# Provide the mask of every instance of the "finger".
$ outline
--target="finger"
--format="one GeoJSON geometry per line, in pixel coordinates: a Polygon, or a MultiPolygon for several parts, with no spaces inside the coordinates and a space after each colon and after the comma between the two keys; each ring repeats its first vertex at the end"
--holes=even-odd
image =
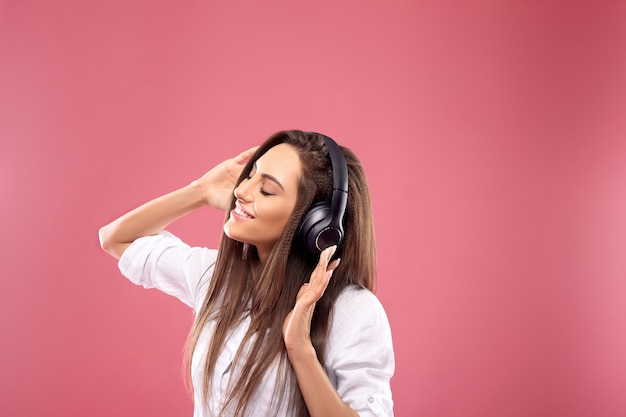
{"type": "Polygon", "coordinates": [[[326,270],[329,271],[333,271],[339,266],[341,259],[342,258],[339,258],[330,262],[326,270]]]}
{"type": "Polygon", "coordinates": [[[318,263],[313,271],[309,281],[312,284],[323,276],[327,270],[332,255],[336,249],[336,246],[332,246],[327,248],[321,252],[320,257],[318,263]]]}
{"type": "Polygon", "coordinates": [[[321,266],[324,270],[326,270],[332,257],[336,251],[337,247],[338,246],[334,245],[327,248],[322,252],[320,256],[320,260],[317,266],[321,266]]]}
{"type": "Polygon", "coordinates": [[[339,263],[337,259],[331,263],[329,269],[329,263],[330,259],[336,250],[336,246],[332,246],[323,251],[320,256],[320,260],[311,275],[309,282],[309,293],[314,301],[317,301],[323,294],[327,287],[333,271],[339,263]]]}
{"type": "Polygon", "coordinates": [[[242,152],[233,158],[234,162],[241,163],[245,161],[250,158],[259,147],[260,146],[256,146],[251,148],[250,148],[242,152]]]}
{"type": "Polygon", "coordinates": [[[327,270],[329,263],[330,259],[336,248],[335,246],[331,246],[320,253],[320,258],[309,279],[309,284],[313,287],[312,290],[317,293],[318,287],[322,286],[322,292],[326,286],[328,282],[329,277],[325,276],[330,272],[327,270]]]}
{"type": "Polygon", "coordinates": [[[314,285],[312,284],[308,285],[304,290],[301,295],[296,301],[296,305],[306,309],[316,304],[318,300],[322,297],[329,281],[323,282],[319,279],[314,285]]]}

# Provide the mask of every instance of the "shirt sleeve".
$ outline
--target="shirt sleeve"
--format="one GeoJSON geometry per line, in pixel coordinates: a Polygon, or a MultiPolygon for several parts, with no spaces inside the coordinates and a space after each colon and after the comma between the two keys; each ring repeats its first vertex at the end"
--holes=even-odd
{"type": "Polygon", "coordinates": [[[202,302],[212,275],[215,262],[217,255],[217,251],[199,247],[191,247],[172,234],[165,230],[156,235],[143,237],[136,240],[125,250],[118,264],[121,273],[132,282],[145,288],[155,288],[165,293],[176,297],[184,303],[197,310],[202,302]]]}
{"type": "Polygon", "coordinates": [[[339,297],[335,306],[326,357],[326,367],[330,378],[342,400],[358,412],[361,417],[393,417],[393,403],[390,385],[390,380],[395,370],[395,362],[390,327],[385,311],[377,298],[370,291],[349,286],[339,297]]]}

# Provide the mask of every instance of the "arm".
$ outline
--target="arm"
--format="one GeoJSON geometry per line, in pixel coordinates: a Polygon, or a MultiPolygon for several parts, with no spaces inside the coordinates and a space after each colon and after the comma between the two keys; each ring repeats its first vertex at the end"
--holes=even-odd
{"type": "Polygon", "coordinates": [[[316,301],[322,296],[332,275],[333,270],[339,265],[339,260],[329,262],[337,247],[332,246],[321,253],[319,264],[313,272],[309,283],[304,285],[298,293],[295,307],[286,318],[283,329],[285,343],[289,359],[295,372],[297,380],[308,410],[312,417],[335,416],[355,417],[359,415],[343,401],[333,386],[328,376],[318,360],[313,346],[310,339],[310,325],[316,301]]]}
{"type": "Polygon", "coordinates": [[[197,180],[186,186],[148,202],[137,208],[123,215],[99,230],[100,245],[104,250],[115,258],[119,259],[130,244],[140,237],[157,234],[173,221],[207,205],[222,210],[228,210],[235,184],[243,168],[243,164],[254,152],[257,148],[251,148],[230,159],[219,164],[197,180]]]}

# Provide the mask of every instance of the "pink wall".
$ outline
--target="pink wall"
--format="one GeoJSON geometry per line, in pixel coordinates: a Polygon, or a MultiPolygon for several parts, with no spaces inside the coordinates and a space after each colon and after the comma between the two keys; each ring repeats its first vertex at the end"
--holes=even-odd
{"type": "MultiPolygon", "coordinates": [[[[125,210],[194,179],[219,161],[285,127],[324,131],[355,150],[365,163],[373,193],[380,261],[379,296],[388,312],[394,334],[398,368],[393,383],[397,415],[433,417],[626,416],[626,126],[626,9],[623,2],[485,1],[478,2],[394,1],[297,2],[279,1],[6,1],[0,2],[0,216],[3,221],[0,255],[3,272],[0,282],[0,416],[191,416],[191,403],[181,384],[181,349],[193,316],[186,307],[162,294],[134,287],[118,274],[114,261],[98,249],[97,228],[125,210]]],[[[206,210],[176,224],[173,229],[194,244],[217,244],[221,216],[206,210]]]]}

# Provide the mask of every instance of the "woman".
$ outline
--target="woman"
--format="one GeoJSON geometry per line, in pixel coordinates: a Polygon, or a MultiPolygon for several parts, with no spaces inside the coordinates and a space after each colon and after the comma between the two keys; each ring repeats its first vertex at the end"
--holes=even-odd
{"type": "Polygon", "coordinates": [[[365,177],[361,164],[349,149],[338,147],[331,139],[320,134],[293,130],[276,133],[259,147],[250,149],[218,165],[189,185],[144,204],[102,228],[99,235],[102,248],[117,259],[122,273],[135,283],[148,288],[155,287],[178,298],[194,309],[196,317],[187,342],[186,353],[194,394],[195,416],[391,416],[393,405],[389,382],[394,370],[394,359],[389,326],[384,310],[374,295],[376,265],[371,206],[365,177]],[[206,205],[227,212],[223,236],[218,250],[190,247],[164,229],[175,220],[206,205]],[[304,235],[310,215],[331,200],[339,224],[330,236],[313,239],[304,235]],[[347,174],[347,190],[337,190],[337,178],[347,174]]]}

